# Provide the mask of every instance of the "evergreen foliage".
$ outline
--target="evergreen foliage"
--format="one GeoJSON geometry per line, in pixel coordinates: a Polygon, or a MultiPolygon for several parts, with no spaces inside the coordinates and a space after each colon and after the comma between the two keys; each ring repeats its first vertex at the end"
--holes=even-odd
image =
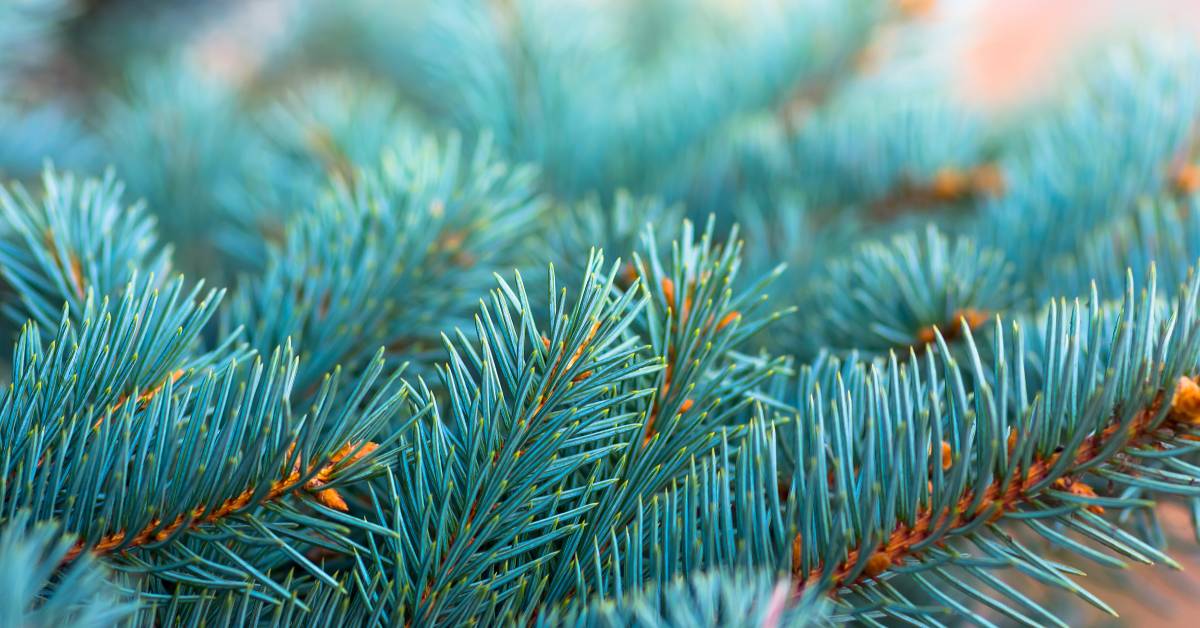
{"type": "Polygon", "coordinates": [[[1040,107],[998,120],[955,100],[905,48],[924,33],[912,2],[865,0],[598,3],[527,0],[284,2],[272,37],[237,44],[245,73],[231,79],[204,62],[212,24],[236,24],[233,3],[200,9],[175,2],[142,16],[125,1],[24,0],[0,7],[0,332],[8,346],[0,398],[0,625],[273,625],[800,626],[815,623],[1068,625],[1083,604],[1114,614],[1097,569],[1140,564],[1175,566],[1162,513],[1183,504],[1200,536],[1200,162],[1200,50],[1168,36],[1109,46],[1040,107]]]}

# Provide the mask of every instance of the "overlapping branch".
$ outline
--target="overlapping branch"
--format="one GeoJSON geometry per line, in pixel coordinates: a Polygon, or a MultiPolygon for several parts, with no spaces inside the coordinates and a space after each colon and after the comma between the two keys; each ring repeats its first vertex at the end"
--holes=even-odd
{"type": "Polygon", "coordinates": [[[987,572],[994,567],[1014,567],[1050,585],[1062,587],[1106,609],[1104,604],[1070,579],[1070,569],[1046,562],[1002,530],[1022,524],[1061,547],[1114,566],[1122,561],[1050,528],[1053,522],[1122,557],[1143,562],[1171,560],[1108,516],[1108,510],[1147,509],[1156,493],[1196,495],[1200,471],[1185,460],[1196,448],[1193,432],[1200,414],[1200,386],[1188,376],[1200,366],[1200,330],[1195,311],[1200,279],[1192,279],[1169,308],[1156,298],[1153,280],[1139,300],[1131,284],[1122,305],[1102,306],[1094,296],[1087,309],[1053,305],[1032,328],[1039,330],[1031,344],[1019,324],[1009,336],[998,325],[974,332],[963,323],[961,352],[951,352],[939,335],[937,351],[882,365],[828,361],[802,371],[796,406],[772,418],[762,411],[748,430],[729,431],[719,452],[690,460],[690,471],[680,483],[638,505],[633,523],[617,532],[590,569],[594,580],[607,582],[607,590],[702,569],[754,565],[791,572],[796,591],[832,593],[847,616],[919,620],[932,612],[899,593],[890,580],[904,577],[945,605],[959,604],[938,587],[946,584],[1020,622],[1060,621],[987,572]],[[985,353],[975,345],[977,333],[986,333],[991,345],[985,353]],[[960,571],[984,583],[978,588],[951,574],[960,571]],[[1109,481],[1130,489],[1112,493],[1101,490],[1109,481]]]}

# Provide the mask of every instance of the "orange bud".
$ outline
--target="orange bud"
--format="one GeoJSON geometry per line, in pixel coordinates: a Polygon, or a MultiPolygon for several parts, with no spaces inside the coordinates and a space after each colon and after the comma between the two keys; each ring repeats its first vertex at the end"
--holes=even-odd
{"type": "Polygon", "coordinates": [[[949,443],[944,440],[941,444],[941,465],[943,470],[949,470],[953,463],[953,454],[952,449],[949,443]]]}
{"type": "Polygon", "coordinates": [[[364,444],[361,441],[357,442],[348,442],[336,451],[330,458],[330,465],[342,463],[345,459],[347,464],[354,463],[373,452],[378,448],[378,444],[373,442],[368,442],[364,444]]]}
{"type": "Polygon", "coordinates": [[[795,574],[799,574],[802,567],[802,560],[803,540],[802,535],[798,534],[793,538],[792,544],[791,567],[791,573],[795,574]]]}
{"type": "Polygon", "coordinates": [[[667,304],[673,306],[675,302],[675,289],[673,281],[669,278],[663,278],[661,282],[661,287],[667,304]]]}
{"type": "Polygon", "coordinates": [[[685,413],[691,409],[694,405],[694,401],[690,398],[685,400],[680,404],[679,414],[685,413]]]}
{"type": "Polygon", "coordinates": [[[551,346],[551,340],[544,336],[542,336],[541,339],[545,349],[549,350],[551,346]]]}
{"type": "Polygon", "coordinates": [[[718,324],[716,328],[718,332],[736,320],[740,318],[741,314],[737,311],[731,311],[724,316],[718,324]]]}
{"type": "Polygon", "coordinates": [[[885,551],[877,551],[868,558],[864,571],[864,575],[869,578],[873,578],[878,576],[884,572],[893,563],[891,558],[885,551]]]}
{"type": "Polygon", "coordinates": [[[990,319],[990,315],[986,312],[972,308],[965,308],[955,312],[955,317],[956,321],[965,320],[969,328],[973,330],[984,324],[990,319]]]}
{"type": "Polygon", "coordinates": [[[1195,164],[1186,163],[1176,169],[1172,176],[1172,183],[1177,192],[1181,194],[1191,194],[1200,190],[1200,167],[1195,164]]]}
{"type": "Polygon", "coordinates": [[[931,183],[931,192],[939,201],[956,201],[966,192],[968,184],[967,178],[959,169],[947,167],[941,169],[936,172],[931,183]]]}
{"type": "Polygon", "coordinates": [[[315,493],[314,496],[317,502],[327,507],[345,512],[349,510],[348,505],[339,493],[334,489],[325,489],[315,493]]]}
{"type": "MultiPolygon", "coordinates": [[[[1092,498],[1097,496],[1094,490],[1091,486],[1084,482],[1062,477],[1054,481],[1053,487],[1058,490],[1064,490],[1076,496],[1087,498],[1092,498]]],[[[1101,506],[1093,504],[1085,506],[1087,510],[1095,514],[1103,514],[1105,509],[1101,506]]]]}
{"type": "Polygon", "coordinates": [[[477,260],[476,257],[465,249],[460,249],[453,255],[452,260],[454,264],[464,268],[470,268],[474,266],[477,260]]]}
{"type": "Polygon", "coordinates": [[[78,258],[73,253],[70,257],[70,264],[71,276],[77,297],[80,299],[85,299],[85,290],[82,266],[78,258]]]}
{"type": "Polygon", "coordinates": [[[593,374],[593,371],[589,369],[575,376],[572,381],[575,382],[579,382],[585,380],[593,374]]]}
{"type": "Polygon", "coordinates": [[[367,442],[349,458],[348,463],[354,463],[369,455],[378,449],[379,445],[374,442],[367,442]]]}
{"type": "Polygon", "coordinates": [[[918,330],[916,337],[920,345],[930,344],[936,341],[935,328],[941,328],[943,338],[948,342],[957,338],[961,333],[961,322],[965,321],[968,328],[973,330],[984,324],[990,320],[990,313],[972,308],[963,308],[954,312],[951,319],[943,325],[931,325],[918,330]]]}
{"type": "Polygon", "coordinates": [[[1171,420],[1193,426],[1200,425],[1200,386],[1193,379],[1186,377],[1180,377],[1177,387],[1171,402],[1170,415],[1171,420]]]}
{"type": "Polygon", "coordinates": [[[633,283],[638,277],[637,271],[634,265],[627,261],[622,267],[621,276],[620,276],[623,283],[626,287],[633,284],[633,283]]]}

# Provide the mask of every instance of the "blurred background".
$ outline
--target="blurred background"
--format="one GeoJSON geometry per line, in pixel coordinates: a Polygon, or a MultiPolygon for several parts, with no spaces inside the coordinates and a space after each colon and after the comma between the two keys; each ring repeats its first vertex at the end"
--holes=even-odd
{"type": "MultiPolygon", "coordinates": [[[[1192,129],[1200,103],[1195,43],[1200,35],[1200,3],[1183,0],[877,0],[246,0],[0,0],[0,176],[35,187],[45,166],[97,175],[110,168],[125,183],[127,200],[144,200],[183,270],[227,285],[264,267],[265,243],[280,241],[290,217],[308,208],[332,178],[352,179],[387,147],[422,134],[456,135],[469,144],[492,142],[503,159],[537,168],[538,188],[557,215],[585,214],[589,203],[609,206],[622,198],[653,194],[667,211],[740,222],[749,236],[748,262],[763,269],[787,260],[795,302],[804,302],[808,274],[848,242],[933,218],[946,225],[981,218],[982,235],[1025,228],[1047,255],[1012,255],[1013,238],[989,240],[1020,263],[1047,263],[1072,245],[1053,239],[1061,221],[1096,221],[1135,205],[1162,179],[1182,194],[1200,189],[1192,129]],[[1042,223],[1029,224],[1029,206],[1045,207],[1042,223]]],[[[1167,508],[1162,533],[1186,569],[1183,575],[1158,568],[1100,571],[1087,584],[1127,615],[1114,620],[1076,601],[1077,622],[1187,625],[1200,600],[1200,562],[1189,507],[1167,508]]],[[[801,358],[810,353],[803,316],[763,342],[801,358]]],[[[1031,299],[1070,290],[1058,279],[1054,286],[1025,286],[1031,299]]],[[[634,237],[615,223],[609,242],[634,237]]]]}

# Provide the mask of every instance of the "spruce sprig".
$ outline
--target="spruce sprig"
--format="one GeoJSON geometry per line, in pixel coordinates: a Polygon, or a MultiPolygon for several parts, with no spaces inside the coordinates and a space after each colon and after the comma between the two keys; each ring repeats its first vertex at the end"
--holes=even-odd
{"type": "Polygon", "coordinates": [[[965,352],[961,364],[939,333],[937,350],[880,363],[825,364],[802,370],[794,410],[769,415],[761,411],[750,430],[726,440],[718,452],[694,460],[686,481],[651,500],[603,558],[610,590],[702,570],[752,566],[789,574],[795,590],[836,593],[836,615],[867,621],[934,621],[948,608],[987,625],[991,622],[963,600],[974,600],[1021,624],[1063,623],[1059,617],[992,573],[997,568],[1013,568],[1047,585],[1070,591],[1110,613],[1112,609],[1073,579],[1083,572],[1051,560],[1027,539],[1036,537],[1077,556],[1115,568],[1127,561],[1175,563],[1130,524],[1161,496],[1195,494],[1194,437],[1200,343],[1195,309],[1200,283],[1194,276],[1167,308],[1157,299],[1153,274],[1139,299],[1131,277],[1123,303],[1102,306],[1096,296],[1085,306],[1052,303],[1040,321],[1041,334],[1028,335],[1022,325],[997,322],[978,332],[961,323],[965,352]],[[944,606],[932,608],[912,600],[913,589],[944,606]],[[975,342],[981,331],[988,339],[989,359],[975,342]]]}
{"type": "Polygon", "coordinates": [[[337,491],[340,484],[381,471],[379,460],[394,447],[395,437],[373,441],[403,408],[407,390],[395,376],[381,381],[381,357],[355,382],[344,403],[334,404],[339,376],[327,377],[308,415],[293,414],[290,404],[297,363],[289,346],[275,351],[269,360],[249,356],[231,340],[208,352],[196,352],[196,336],[220,300],[212,292],[197,302],[196,291],[183,292],[183,278],[169,284],[165,293],[131,284],[116,307],[89,298],[78,324],[65,309],[58,332],[46,342],[33,322],[26,326],[13,354],[14,382],[0,397],[0,430],[5,436],[0,505],[8,518],[27,511],[31,521],[56,521],[79,538],[63,559],[68,563],[85,554],[100,556],[119,571],[155,576],[145,595],[163,595],[163,582],[205,590],[262,585],[255,595],[287,600],[292,594],[268,573],[280,565],[295,563],[317,578],[333,584],[333,579],[302,553],[310,547],[345,547],[355,518],[310,516],[312,509],[346,509],[337,491]]]}

